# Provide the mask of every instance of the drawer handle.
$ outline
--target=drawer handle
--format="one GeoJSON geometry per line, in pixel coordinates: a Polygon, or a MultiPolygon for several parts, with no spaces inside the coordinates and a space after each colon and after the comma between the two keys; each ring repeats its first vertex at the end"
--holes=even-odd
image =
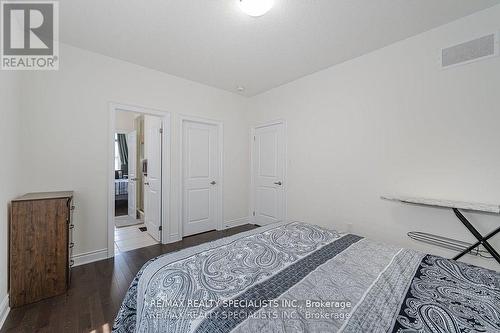
{"type": "Polygon", "coordinates": [[[70,261],[70,265],[68,266],[72,267],[74,265],[74,261],[72,258],[70,261]]]}
{"type": "Polygon", "coordinates": [[[75,243],[74,245],[74,242],[71,242],[69,246],[70,249],[74,247],[75,243]]]}

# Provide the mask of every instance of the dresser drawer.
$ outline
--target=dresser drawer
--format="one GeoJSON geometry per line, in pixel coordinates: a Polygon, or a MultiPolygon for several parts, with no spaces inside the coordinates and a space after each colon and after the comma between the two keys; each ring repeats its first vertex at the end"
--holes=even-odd
{"type": "Polygon", "coordinates": [[[74,211],[76,207],[75,206],[72,198],[68,200],[68,212],[69,216],[68,223],[68,272],[67,274],[68,288],[71,282],[71,272],[72,268],[74,265],[74,261],[73,256],[75,243],[74,242],[73,234],[74,230],[74,224],[73,219],[74,211]]]}

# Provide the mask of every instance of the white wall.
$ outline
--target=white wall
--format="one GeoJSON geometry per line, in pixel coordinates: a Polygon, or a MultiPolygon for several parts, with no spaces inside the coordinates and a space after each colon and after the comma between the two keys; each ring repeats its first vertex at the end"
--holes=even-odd
{"type": "Polygon", "coordinates": [[[20,81],[20,76],[19,72],[12,72],[2,71],[0,74],[0,153],[0,174],[1,178],[0,187],[0,327],[4,318],[4,311],[7,304],[8,266],[8,203],[22,192],[19,183],[21,175],[19,171],[18,139],[19,119],[20,81]]]}
{"type": "MultiPolygon", "coordinates": [[[[449,210],[410,206],[379,200],[380,194],[404,194],[500,204],[500,57],[446,70],[439,70],[439,49],[500,30],[500,5],[492,8],[361,57],[311,75],[252,98],[247,110],[255,123],[284,117],[288,122],[288,214],[291,219],[297,219],[345,230],[352,224],[352,231],[375,239],[407,246],[450,257],[452,252],[421,245],[409,240],[405,234],[412,230],[431,232],[469,241],[474,240],[449,210]]],[[[466,214],[484,232],[499,226],[500,217],[475,214],[466,214]]],[[[499,270],[500,266],[492,261],[474,260],[467,260],[499,270]]],[[[500,249],[500,234],[493,241],[500,249]]]]}
{"type": "MultiPolygon", "coordinates": [[[[107,248],[107,217],[108,117],[108,102],[142,106],[173,113],[172,124],[178,124],[178,114],[192,115],[224,121],[225,137],[224,219],[230,220],[248,216],[248,144],[247,123],[242,114],[243,97],[121,61],[62,44],[60,51],[60,70],[56,72],[32,72],[24,87],[29,98],[24,98],[22,119],[23,127],[22,139],[24,172],[36,172],[37,177],[31,177],[25,187],[30,191],[74,190],[76,203],[75,220],[75,254],[79,255],[107,248]]],[[[178,161],[178,134],[175,128],[172,137],[172,160],[178,161]]],[[[177,207],[177,182],[173,182],[173,207],[177,207]]],[[[175,180],[179,173],[177,163],[173,163],[172,176],[175,180]]],[[[170,217],[175,221],[179,217],[174,214],[170,217]]]]}

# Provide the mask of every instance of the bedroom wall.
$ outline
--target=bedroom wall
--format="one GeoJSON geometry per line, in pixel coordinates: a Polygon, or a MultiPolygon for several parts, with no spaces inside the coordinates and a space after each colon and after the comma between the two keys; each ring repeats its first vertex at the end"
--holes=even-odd
{"type": "MultiPolygon", "coordinates": [[[[76,206],[75,217],[75,255],[90,259],[102,257],[107,247],[107,224],[108,106],[109,102],[141,106],[166,111],[172,113],[172,123],[177,124],[179,114],[216,119],[224,122],[225,167],[224,188],[224,217],[226,221],[248,217],[248,125],[241,112],[244,97],[125,62],[93,53],[61,43],[60,52],[60,70],[53,72],[32,72],[25,88],[31,98],[23,100],[22,137],[23,172],[36,175],[25,179],[25,187],[30,191],[74,190],[76,206]]],[[[178,134],[175,128],[172,134],[172,178],[178,177],[178,134]]],[[[173,182],[173,207],[177,207],[177,182],[173,182]]],[[[175,220],[179,217],[174,212],[170,219],[175,220]]]]}
{"type": "MultiPolygon", "coordinates": [[[[490,59],[445,70],[439,68],[439,49],[500,30],[500,5],[492,8],[290,83],[250,99],[248,110],[254,124],[283,117],[288,123],[288,217],[361,234],[382,241],[394,243],[449,257],[454,253],[410,241],[406,236],[407,231],[415,230],[435,233],[472,242],[473,238],[454,216],[451,211],[398,204],[378,199],[383,194],[403,194],[500,204],[500,108],[500,56],[490,59]]],[[[466,213],[483,233],[493,229],[500,224],[500,216],[466,213]]],[[[468,257],[467,261],[500,270],[500,266],[493,261],[468,257]]],[[[500,249],[500,234],[492,241],[500,249]]]]}
{"type": "Polygon", "coordinates": [[[20,123],[19,111],[20,89],[21,76],[20,72],[1,71],[0,76],[0,150],[2,156],[2,163],[0,163],[0,173],[1,177],[0,186],[0,328],[3,323],[8,305],[7,291],[8,281],[8,207],[10,200],[20,195],[22,190],[19,186],[20,179],[22,174],[19,172],[18,135],[18,131],[20,123]]]}

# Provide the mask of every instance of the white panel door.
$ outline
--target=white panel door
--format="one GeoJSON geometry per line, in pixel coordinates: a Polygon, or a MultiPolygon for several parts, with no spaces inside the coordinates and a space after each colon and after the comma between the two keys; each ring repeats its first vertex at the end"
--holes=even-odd
{"type": "Polygon", "coordinates": [[[147,174],[144,178],[144,218],[148,233],[155,239],[161,242],[161,218],[162,198],[161,194],[162,172],[162,122],[161,118],[147,115],[144,118],[144,155],[147,160],[147,174]]]}
{"type": "Polygon", "coordinates": [[[182,150],[183,180],[183,205],[182,203],[183,236],[186,236],[216,229],[217,223],[219,159],[218,144],[218,129],[217,125],[187,121],[183,121],[183,128],[182,150]]]}
{"type": "Polygon", "coordinates": [[[254,184],[253,188],[254,210],[254,222],[259,225],[264,225],[283,221],[285,217],[285,186],[284,181],[286,156],[284,130],[284,123],[274,124],[255,128],[253,147],[253,178],[254,184]]]}
{"type": "Polygon", "coordinates": [[[127,134],[128,156],[128,215],[136,220],[137,216],[136,188],[137,174],[137,133],[138,132],[134,131],[127,134]]]}

